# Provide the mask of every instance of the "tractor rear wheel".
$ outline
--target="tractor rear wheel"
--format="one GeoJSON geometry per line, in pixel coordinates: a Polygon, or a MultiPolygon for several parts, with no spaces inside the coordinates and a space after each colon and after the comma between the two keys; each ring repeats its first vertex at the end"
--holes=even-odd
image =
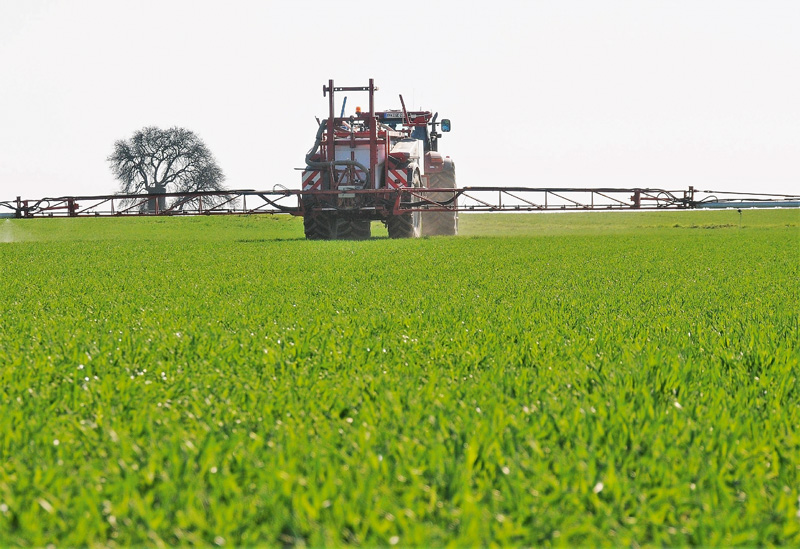
{"type": "Polygon", "coordinates": [[[349,230],[350,236],[340,238],[347,238],[357,240],[365,240],[371,238],[371,220],[349,220],[349,230]]]}
{"type": "Polygon", "coordinates": [[[339,217],[334,214],[326,212],[318,212],[304,216],[304,229],[307,240],[358,240],[369,239],[371,236],[371,224],[369,220],[351,220],[339,217]]]}
{"type": "MultiPolygon", "coordinates": [[[[394,216],[389,216],[386,221],[386,225],[389,237],[394,239],[397,238],[416,238],[422,235],[422,214],[419,212],[410,212],[394,216]]],[[[413,187],[417,188],[421,187],[421,178],[418,172],[415,172],[413,180],[413,187]]],[[[403,200],[408,201],[411,196],[404,196],[403,200]]]]}
{"type": "MultiPolygon", "coordinates": [[[[458,212],[446,212],[425,212],[422,214],[423,218],[423,236],[434,236],[441,235],[454,236],[458,234],[458,212]]],[[[455,169],[449,170],[438,173],[428,176],[429,188],[456,189],[455,169]]],[[[442,203],[450,200],[454,197],[453,193],[429,193],[427,197],[431,200],[442,203]]]]}
{"type": "Polygon", "coordinates": [[[399,238],[410,238],[414,237],[414,232],[413,213],[408,213],[397,216],[390,216],[387,220],[386,225],[389,237],[394,239],[399,238]]]}
{"type": "Polygon", "coordinates": [[[328,213],[317,212],[313,213],[308,212],[304,217],[304,229],[305,235],[308,240],[328,240],[336,237],[337,232],[336,219],[328,213]]]}

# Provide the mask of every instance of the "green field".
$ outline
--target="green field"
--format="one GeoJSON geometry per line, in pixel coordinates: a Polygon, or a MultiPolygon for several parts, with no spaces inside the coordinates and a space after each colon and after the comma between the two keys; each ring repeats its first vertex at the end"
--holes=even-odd
{"type": "Polygon", "coordinates": [[[509,215],[461,215],[461,237],[351,242],[305,242],[300,219],[262,217],[0,220],[0,546],[153,545],[512,545],[800,545],[800,210],[722,211],[509,215]]]}

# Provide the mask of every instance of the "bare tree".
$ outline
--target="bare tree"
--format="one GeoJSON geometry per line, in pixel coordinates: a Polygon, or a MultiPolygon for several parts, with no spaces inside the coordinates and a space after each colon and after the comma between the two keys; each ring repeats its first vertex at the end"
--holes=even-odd
{"type": "MultiPolygon", "coordinates": [[[[198,136],[191,131],[176,127],[165,130],[151,126],[135,132],[131,139],[115,141],[113,154],[107,157],[115,177],[119,180],[121,194],[139,194],[162,195],[168,192],[191,193],[201,191],[221,191],[226,189],[223,185],[224,175],[210,151],[198,136]]],[[[175,209],[195,209],[199,206],[201,199],[196,197],[179,198],[170,206],[175,209]]],[[[219,195],[211,197],[202,197],[202,203],[205,208],[228,201],[228,197],[219,195]]],[[[158,207],[161,211],[167,207],[165,197],[155,197],[147,202],[147,209],[151,211],[158,207]]]]}

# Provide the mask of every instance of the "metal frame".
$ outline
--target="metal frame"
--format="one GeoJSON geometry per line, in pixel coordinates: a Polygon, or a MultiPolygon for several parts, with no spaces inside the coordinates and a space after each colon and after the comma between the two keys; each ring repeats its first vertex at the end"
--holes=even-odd
{"type": "MultiPolygon", "coordinates": [[[[329,162],[335,160],[335,150],[336,130],[343,122],[347,122],[351,118],[335,117],[335,103],[334,98],[335,92],[344,92],[367,91],[369,96],[368,131],[368,141],[370,152],[369,173],[365,174],[370,186],[374,185],[376,170],[378,163],[378,147],[379,143],[377,127],[377,121],[375,116],[374,93],[378,89],[374,84],[374,79],[370,78],[368,86],[347,87],[343,86],[334,86],[333,79],[329,80],[328,86],[323,86],[323,96],[328,96],[329,102],[329,114],[327,121],[325,134],[325,145],[322,149],[322,159],[329,162]]],[[[335,173],[330,173],[331,181],[335,181],[335,173]]],[[[387,149],[388,157],[388,148],[384,140],[383,144],[387,149]]],[[[350,139],[356,139],[353,134],[350,139]]]]}
{"type": "MultiPolygon", "coordinates": [[[[698,199],[698,191],[692,187],[679,191],[643,188],[600,188],[514,187],[473,186],[454,189],[398,188],[351,190],[347,192],[363,199],[367,209],[383,211],[389,214],[432,211],[485,212],[509,212],[647,210],[741,207],[800,207],[800,195],[730,193],[717,191],[702,191],[706,196],[698,199]],[[721,199],[717,195],[730,196],[721,199]]],[[[74,196],[24,200],[19,197],[13,201],[0,202],[0,216],[18,218],[225,215],[286,214],[300,216],[306,214],[300,198],[309,191],[280,188],[269,190],[234,190],[160,194],[170,202],[167,208],[159,209],[157,200],[154,209],[148,209],[148,203],[155,195],[146,194],[74,196]],[[217,198],[205,201],[209,206],[204,206],[203,198],[217,198]],[[190,207],[185,207],[190,201],[197,201],[190,207]]],[[[353,214],[352,207],[338,209],[336,205],[341,191],[314,191],[318,196],[332,199],[315,210],[340,211],[344,214],[353,214]]]]}

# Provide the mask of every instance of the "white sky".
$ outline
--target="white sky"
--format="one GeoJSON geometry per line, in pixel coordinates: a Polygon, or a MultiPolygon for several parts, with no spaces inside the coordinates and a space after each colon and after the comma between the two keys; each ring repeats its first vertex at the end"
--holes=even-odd
{"type": "MultiPolygon", "coordinates": [[[[74,194],[110,194],[118,189],[106,162],[114,142],[145,126],[182,126],[197,132],[216,156],[231,188],[271,189],[276,183],[297,189],[304,156],[313,143],[316,116],[326,117],[328,104],[320,89],[332,77],[337,85],[362,86],[373,76],[378,86],[377,109],[398,108],[401,92],[409,108],[431,109],[452,120],[453,131],[441,141],[440,150],[456,159],[458,185],[593,186],[630,186],[800,193],[800,0],[458,1],[354,1],[0,0],[0,200],[74,194]]],[[[366,94],[348,94],[348,112],[367,104],[366,94]]]]}

